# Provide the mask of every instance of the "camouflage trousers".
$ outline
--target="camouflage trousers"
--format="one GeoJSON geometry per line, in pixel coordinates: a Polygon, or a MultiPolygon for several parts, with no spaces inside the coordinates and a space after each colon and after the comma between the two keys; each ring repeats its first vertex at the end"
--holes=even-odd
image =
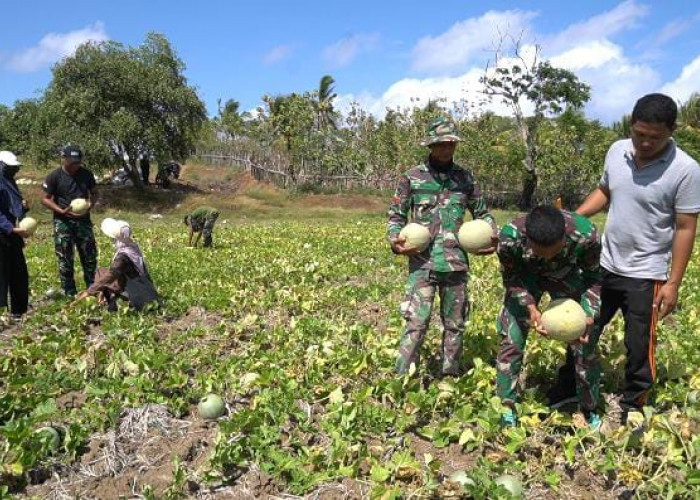
{"type": "Polygon", "coordinates": [[[214,212],[206,216],[204,222],[202,230],[203,240],[203,247],[211,247],[213,243],[213,238],[212,236],[215,223],[219,216],[219,212],[214,212]]]}
{"type": "Polygon", "coordinates": [[[75,219],[67,220],[54,219],[54,237],[55,251],[58,261],[59,274],[62,288],[67,295],[75,295],[77,291],[74,276],[74,245],[77,249],[83,270],[85,283],[88,288],[93,283],[96,270],[98,253],[91,221],[75,219]]]}
{"type": "Polygon", "coordinates": [[[459,373],[462,350],[462,338],[469,307],[466,290],[467,272],[438,272],[421,269],[410,271],[406,289],[406,299],[401,305],[401,312],[407,322],[400,343],[396,369],[399,374],[407,373],[412,363],[419,364],[420,352],[429,324],[435,293],[439,291],[441,316],[443,327],[442,350],[442,375],[455,375],[459,373]]]}
{"type": "MultiPolygon", "coordinates": [[[[517,298],[507,294],[497,322],[497,328],[501,338],[500,350],[497,360],[497,376],[496,380],[497,394],[504,404],[513,405],[518,399],[517,386],[521,370],[528,333],[530,328],[528,308],[519,304],[517,298]]],[[[594,410],[598,405],[600,396],[599,385],[601,371],[597,348],[600,332],[595,324],[590,330],[588,344],[567,345],[568,355],[573,357],[575,366],[576,391],[583,410],[594,410]]],[[[582,288],[579,294],[565,294],[549,291],[552,299],[568,297],[578,301],[583,293],[582,288]]],[[[542,295],[542,291],[528,287],[538,304],[542,295]]]]}

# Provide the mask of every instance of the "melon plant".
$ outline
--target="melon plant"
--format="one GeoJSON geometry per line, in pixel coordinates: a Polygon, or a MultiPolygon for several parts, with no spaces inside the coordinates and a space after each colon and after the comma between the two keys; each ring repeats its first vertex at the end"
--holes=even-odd
{"type": "Polygon", "coordinates": [[[59,448],[61,439],[58,430],[54,427],[50,426],[46,426],[40,428],[35,431],[36,435],[44,442],[48,443],[48,447],[51,452],[57,452],[59,448]]]}
{"type": "Polygon", "coordinates": [[[400,232],[399,236],[406,238],[404,245],[407,248],[418,248],[421,252],[428,248],[431,239],[429,230],[425,227],[417,223],[408,223],[400,232]]]}
{"type": "Polygon", "coordinates": [[[213,420],[222,416],[225,412],[225,404],[222,398],[215,394],[208,394],[198,403],[198,411],[201,417],[208,420],[213,420]]]}
{"type": "Polygon", "coordinates": [[[575,340],[582,336],[586,329],[586,315],[580,304],[572,299],[565,298],[563,299],[557,299],[552,301],[542,315],[542,323],[549,337],[553,339],[568,342],[575,340]]]}
{"type": "Polygon", "coordinates": [[[82,198],[77,198],[72,200],[70,204],[70,211],[78,215],[83,215],[87,213],[89,209],[89,204],[87,200],[82,198]]]}
{"type": "Polygon", "coordinates": [[[30,217],[25,217],[20,221],[18,225],[20,229],[22,229],[27,232],[28,236],[34,234],[37,228],[38,222],[34,218],[30,217]]]}
{"type": "Polygon", "coordinates": [[[493,228],[489,223],[481,219],[477,219],[463,223],[458,232],[458,238],[461,248],[468,252],[473,253],[491,246],[493,234],[493,228]]]}

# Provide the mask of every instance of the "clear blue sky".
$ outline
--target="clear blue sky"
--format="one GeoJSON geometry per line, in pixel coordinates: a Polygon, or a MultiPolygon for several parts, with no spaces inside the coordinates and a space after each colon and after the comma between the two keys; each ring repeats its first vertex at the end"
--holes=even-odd
{"type": "Polygon", "coordinates": [[[587,109],[588,115],[608,121],[618,118],[644,92],[662,90],[684,100],[693,90],[700,91],[700,2],[688,0],[646,0],[563,2],[559,0],[474,2],[449,0],[432,9],[434,3],[413,1],[260,1],[256,2],[224,1],[37,1],[5,1],[0,49],[0,103],[11,105],[15,100],[37,96],[51,79],[50,65],[72,51],[78,42],[87,39],[111,39],[130,45],[139,44],[149,30],[165,34],[187,66],[186,76],[196,86],[211,115],[216,112],[216,99],[238,99],[246,110],[259,105],[261,95],[314,89],[323,74],[334,76],[341,107],[354,100],[380,115],[385,106],[406,105],[411,97],[443,96],[453,100],[469,95],[489,56],[496,30],[526,33],[524,41],[542,44],[544,57],[573,70],[593,87],[593,99],[587,109]]]}

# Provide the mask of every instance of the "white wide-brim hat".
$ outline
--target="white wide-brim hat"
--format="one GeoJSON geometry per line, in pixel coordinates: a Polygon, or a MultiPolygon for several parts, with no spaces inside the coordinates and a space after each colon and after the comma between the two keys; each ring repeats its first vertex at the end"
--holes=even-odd
{"type": "Polygon", "coordinates": [[[112,239],[125,240],[131,239],[122,237],[122,228],[126,227],[130,229],[128,222],[122,220],[118,220],[111,218],[105,218],[101,224],[101,229],[104,234],[112,239]]]}

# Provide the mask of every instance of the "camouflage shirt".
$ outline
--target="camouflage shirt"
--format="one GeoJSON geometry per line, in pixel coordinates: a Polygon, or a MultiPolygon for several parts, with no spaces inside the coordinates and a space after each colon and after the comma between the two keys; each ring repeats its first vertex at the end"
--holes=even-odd
{"type": "Polygon", "coordinates": [[[490,223],[496,232],[495,219],[488,213],[480,191],[471,172],[455,164],[446,172],[437,172],[426,159],[424,164],[416,166],[402,175],[389,208],[387,231],[389,241],[394,240],[409,221],[421,224],[429,229],[432,241],[428,249],[418,255],[410,257],[409,264],[411,269],[428,269],[439,272],[462,271],[468,270],[468,260],[457,239],[457,233],[462,224],[466,211],[470,212],[473,218],[481,218],[490,223]]]}
{"type": "Polygon", "coordinates": [[[599,262],[601,245],[595,226],[586,218],[577,214],[562,210],[565,220],[566,237],[564,247],[553,259],[548,261],[535,255],[528,245],[525,227],[525,215],[503,226],[500,232],[498,251],[503,281],[507,294],[517,298],[518,302],[525,307],[537,303],[527,284],[536,282],[543,291],[568,291],[573,283],[582,282],[584,290],[580,302],[589,317],[597,317],[600,307],[601,278],[599,262]]]}

